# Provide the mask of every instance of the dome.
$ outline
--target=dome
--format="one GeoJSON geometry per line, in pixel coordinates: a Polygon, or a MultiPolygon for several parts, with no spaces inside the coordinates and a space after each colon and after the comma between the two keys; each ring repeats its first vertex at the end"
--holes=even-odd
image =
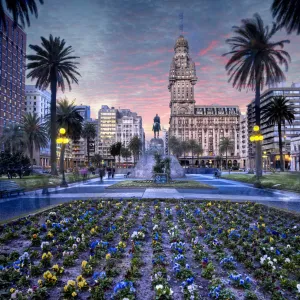
{"type": "Polygon", "coordinates": [[[181,35],[180,35],[175,44],[174,49],[176,49],[178,47],[184,47],[189,48],[188,45],[188,43],[186,39],[181,35]]]}

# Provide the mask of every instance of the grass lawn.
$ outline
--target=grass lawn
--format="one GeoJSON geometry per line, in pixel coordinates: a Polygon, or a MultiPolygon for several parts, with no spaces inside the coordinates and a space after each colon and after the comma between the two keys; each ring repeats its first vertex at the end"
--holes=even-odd
{"type": "Polygon", "coordinates": [[[185,180],[179,181],[180,180],[173,181],[169,183],[163,184],[156,184],[154,183],[150,180],[126,180],[107,187],[108,189],[129,188],[185,188],[206,189],[211,189],[215,187],[212,187],[212,186],[194,181],[187,181],[189,180],[183,181],[185,180]]]}
{"type": "MultiPolygon", "coordinates": [[[[265,188],[274,188],[283,190],[287,190],[291,191],[300,192],[300,174],[298,173],[290,173],[286,172],[284,173],[279,173],[263,175],[262,179],[261,180],[262,186],[265,188]]],[[[247,183],[254,183],[256,179],[257,178],[253,175],[241,174],[230,174],[226,175],[222,175],[222,178],[239,181],[247,183]]]]}
{"type": "MultiPolygon", "coordinates": [[[[26,191],[49,187],[55,187],[60,185],[62,178],[61,176],[43,175],[39,175],[35,174],[35,175],[26,176],[21,179],[17,178],[9,179],[6,177],[0,177],[0,180],[11,180],[17,183],[20,187],[25,188],[26,191]]],[[[67,183],[72,183],[78,181],[82,180],[81,179],[75,178],[73,174],[66,174],[66,179],[67,183]]],[[[99,175],[91,175],[90,174],[89,179],[97,177],[99,175]]]]}

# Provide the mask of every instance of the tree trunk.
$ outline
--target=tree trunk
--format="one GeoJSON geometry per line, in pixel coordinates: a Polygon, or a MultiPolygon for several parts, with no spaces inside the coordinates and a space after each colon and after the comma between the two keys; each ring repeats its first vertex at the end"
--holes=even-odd
{"type": "Polygon", "coordinates": [[[90,156],[89,141],[89,137],[87,137],[87,150],[88,164],[88,168],[90,165],[90,156]]]}
{"type": "Polygon", "coordinates": [[[281,122],[278,122],[278,128],[279,142],[279,146],[280,162],[280,169],[283,173],[284,171],[284,165],[283,152],[282,137],[281,122]]]}
{"type": "Polygon", "coordinates": [[[29,144],[29,152],[30,158],[31,166],[33,169],[33,150],[34,144],[33,146],[33,141],[30,141],[29,144]]]}
{"type": "Polygon", "coordinates": [[[119,154],[118,159],[119,166],[118,166],[120,169],[120,158],[121,154],[119,154]]]}
{"type": "Polygon", "coordinates": [[[51,115],[50,119],[51,133],[51,159],[50,157],[51,165],[51,174],[54,175],[58,175],[57,171],[56,158],[57,158],[56,151],[56,137],[57,133],[56,114],[56,104],[57,84],[57,78],[56,69],[54,66],[51,71],[51,82],[50,86],[51,90],[51,109],[50,107],[51,115]]]}
{"type": "Polygon", "coordinates": [[[64,169],[64,157],[66,144],[62,144],[61,148],[60,159],[60,173],[62,173],[64,169]]]}
{"type": "Polygon", "coordinates": [[[227,154],[227,147],[226,149],[226,168],[228,171],[228,167],[227,154]]]}
{"type": "MultiPolygon", "coordinates": [[[[256,142],[256,175],[258,181],[261,176],[262,176],[262,146],[261,141],[257,141],[259,142],[256,142]]],[[[255,102],[255,116],[256,124],[254,125],[258,125],[260,128],[260,112],[261,114],[260,107],[260,82],[258,82],[256,83],[255,102]]]]}

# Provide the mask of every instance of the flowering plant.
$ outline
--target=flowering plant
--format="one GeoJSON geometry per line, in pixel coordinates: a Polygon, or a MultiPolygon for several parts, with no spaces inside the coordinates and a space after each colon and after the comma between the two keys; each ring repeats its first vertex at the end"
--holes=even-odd
{"type": "Polygon", "coordinates": [[[51,252],[46,252],[48,253],[43,253],[42,257],[41,262],[44,267],[49,267],[51,264],[51,260],[53,256],[52,256],[51,252]]]}
{"type": "Polygon", "coordinates": [[[55,272],[56,276],[62,275],[64,271],[64,268],[63,267],[59,267],[59,266],[60,265],[56,264],[52,266],[52,270],[55,272]]]}
{"type": "Polygon", "coordinates": [[[229,278],[231,281],[231,283],[233,286],[248,289],[251,285],[252,281],[249,276],[245,276],[245,278],[244,279],[242,274],[232,274],[234,273],[230,274],[229,278]]]}
{"type": "Polygon", "coordinates": [[[75,281],[71,280],[68,280],[67,285],[65,285],[63,290],[64,298],[69,299],[73,299],[77,297],[76,286],[76,285],[75,281]]]}
{"type": "Polygon", "coordinates": [[[88,288],[88,284],[86,280],[84,279],[82,275],[78,275],[80,276],[77,276],[76,280],[77,286],[79,289],[79,290],[83,290],[88,288]]]}
{"type": "Polygon", "coordinates": [[[173,291],[167,284],[163,285],[164,284],[159,284],[155,286],[156,299],[172,299],[173,291]]]}
{"type": "Polygon", "coordinates": [[[82,272],[83,274],[88,276],[92,274],[93,269],[91,265],[85,260],[83,262],[82,260],[81,266],[82,268],[82,272]]]}
{"type": "Polygon", "coordinates": [[[118,283],[117,283],[114,288],[113,291],[113,299],[121,299],[119,300],[126,298],[130,300],[136,299],[135,298],[135,296],[136,290],[133,285],[133,282],[129,281],[122,281],[118,283]]]}

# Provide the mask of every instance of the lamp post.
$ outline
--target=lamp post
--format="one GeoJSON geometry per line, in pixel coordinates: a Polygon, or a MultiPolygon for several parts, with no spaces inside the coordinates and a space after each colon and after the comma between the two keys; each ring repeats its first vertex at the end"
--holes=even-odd
{"type": "MultiPolygon", "coordinates": [[[[69,139],[65,136],[66,132],[66,129],[62,128],[60,128],[59,131],[59,136],[56,141],[57,143],[62,145],[62,147],[66,147],[64,146],[69,143],[69,139]]],[[[61,158],[63,163],[62,168],[62,181],[60,187],[68,187],[68,185],[65,178],[64,161],[64,157],[61,158]]],[[[65,152],[61,151],[61,155],[64,155],[64,153],[65,152]]]]}
{"type": "Polygon", "coordinates": [[[263,155],[262,156],[264,160],[265,173],[267,170],[267,160],[266,160],[268,156],[267,157],[267,152],[265,151],[263,151],[263,155]]]}
{"type": "MultiPolygon", "coordinates": [[[[264,138],[263,139],[263,135],[260,132],[260,127],[257,125],[256,124],[253,128],[252,134],[250,136],[250,142],[255,142],[256,144],[256,150],[257,152],[257,148],[258,144],[262,142],[264,138]]],[[[259,181],[259,178],[261,175],[262,174],[258,174],[258,170],[256,170],[257,176],[258,178],[257,178],[259,181]]],[[[257,157],[260,159],[260,165],[261,163],[261,158],[257,157]]]]}

